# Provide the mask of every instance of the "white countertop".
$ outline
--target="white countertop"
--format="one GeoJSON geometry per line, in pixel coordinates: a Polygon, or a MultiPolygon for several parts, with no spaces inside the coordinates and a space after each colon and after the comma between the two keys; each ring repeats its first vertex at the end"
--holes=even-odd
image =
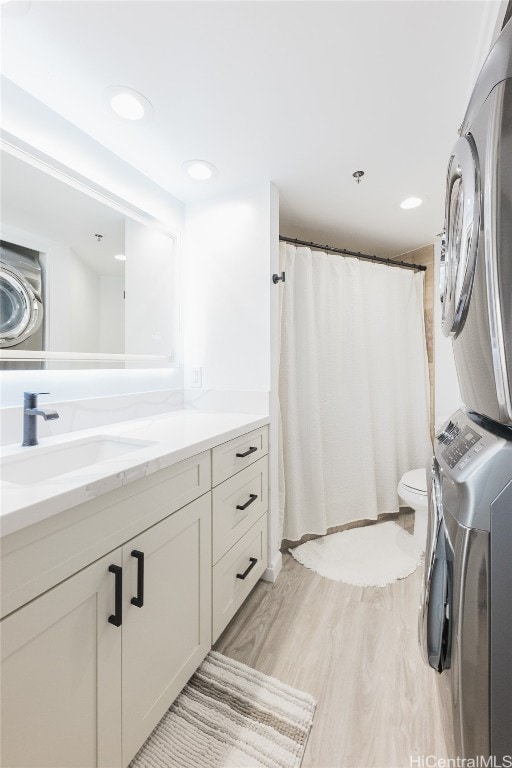
{"type": "MultiPolygon", "coordinates": [[[[70,433],[39,440],[39,446],[52,447],[100,435],[154,442],[150,445],[81,469],[37,483],[19,485],[5,481],[1,482],[0,536],[6,535],[127,484],[269,423],[269,416],[221,412],[200,412],[189,410],[180,410],[147,418],[137,419],[70,433]]],[[[15,456],[38,448],[23,448],[17,445],[2,447],[2,457],[15,456]]]]}

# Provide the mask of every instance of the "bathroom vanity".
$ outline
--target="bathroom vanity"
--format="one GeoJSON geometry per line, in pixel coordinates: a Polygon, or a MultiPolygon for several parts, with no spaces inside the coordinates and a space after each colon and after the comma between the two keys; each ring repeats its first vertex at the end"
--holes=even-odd
{"type": "MultiPolygon", "coordinates": [[[[268,469],[268,418],[243,415],[182,412],[115,425],[102,429],[102,439],[140,443],[123,454],[37,482],[2,482],[1,595],[2,711],[2,765],[56,768],[126,767],[264,572],[267,554],[268,469]]],[[[56,451],[54,459],[43,459],[44,467],[75,450],[77,441],[98,438],[92,430],[48,439],[36,451],[56,451]]],[[[7,477],[22,454],[15,448],[4,455],[7,477]]]]}

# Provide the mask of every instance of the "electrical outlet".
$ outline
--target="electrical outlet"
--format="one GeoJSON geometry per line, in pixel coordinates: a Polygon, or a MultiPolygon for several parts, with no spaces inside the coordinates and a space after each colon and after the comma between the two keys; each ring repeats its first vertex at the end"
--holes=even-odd
{"type": "Polygon", "coordinates": [[[191,369],[191,373],[190,384],[191,388],[202,388],[202,367],[195,367],[191,369]]]}

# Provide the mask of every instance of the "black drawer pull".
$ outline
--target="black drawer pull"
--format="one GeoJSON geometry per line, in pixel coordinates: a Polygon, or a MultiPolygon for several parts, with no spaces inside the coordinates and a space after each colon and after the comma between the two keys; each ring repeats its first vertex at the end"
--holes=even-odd
{"type": "Polygon", "coordinates": [[[256,558],[250,557],[249,560],[250,560],[250,564],[244,572],[243,574],[238,573],[236,574],[237,578],[244,580],[248,575],[249,573],[254,567],[258,561],[256,558]]]}
{"type": "Polygon", "coordinates": [[[137,596],[131,598],[131,604],[140,608],[144,606],[144,553],[137,550],[133,550],[130,555],[138,560],[137,570],[137,596]]]}
{"type": "Polygon", "coordinates": [[[252,453],[258,450],[258,448],[256,447],[250,447],[246,452],[242,453],[236,453],[236,457],[238,457],[242,458],[246,457],[252,453]]]}
{"type": "Polygon", "coordinates": [[[258,497],[256,494],[251,494],[248,496],[250,496],[249,500],[243,505],[237,505],[236,508],[238,510],[244,510],[252,504],[258,497]]]}
{"type": "Polygon", "coordinates": [[[117,627],[120,627],[122,623],[122,567],[115,565],[110,565],[108,569],[109,572],[115,574],[115,613],[109,616],[108,621],[110,623],[117,627]]]}

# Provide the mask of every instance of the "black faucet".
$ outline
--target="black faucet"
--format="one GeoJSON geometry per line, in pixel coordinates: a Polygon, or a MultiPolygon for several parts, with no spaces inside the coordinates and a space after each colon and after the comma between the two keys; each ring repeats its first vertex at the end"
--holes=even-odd
{"type": "Polygon", "coordinates": [[[23,441],[22,446],[33,446],[38,444],[37,435],[37,416],[42,416],[45,421],[59,418],[59,414],[53,410],[46,410],[37,408],[37,397],[41,394],[50,394],[45,392],[38,393],[28,392],[24,392],[23,427],[23,441]]]}

